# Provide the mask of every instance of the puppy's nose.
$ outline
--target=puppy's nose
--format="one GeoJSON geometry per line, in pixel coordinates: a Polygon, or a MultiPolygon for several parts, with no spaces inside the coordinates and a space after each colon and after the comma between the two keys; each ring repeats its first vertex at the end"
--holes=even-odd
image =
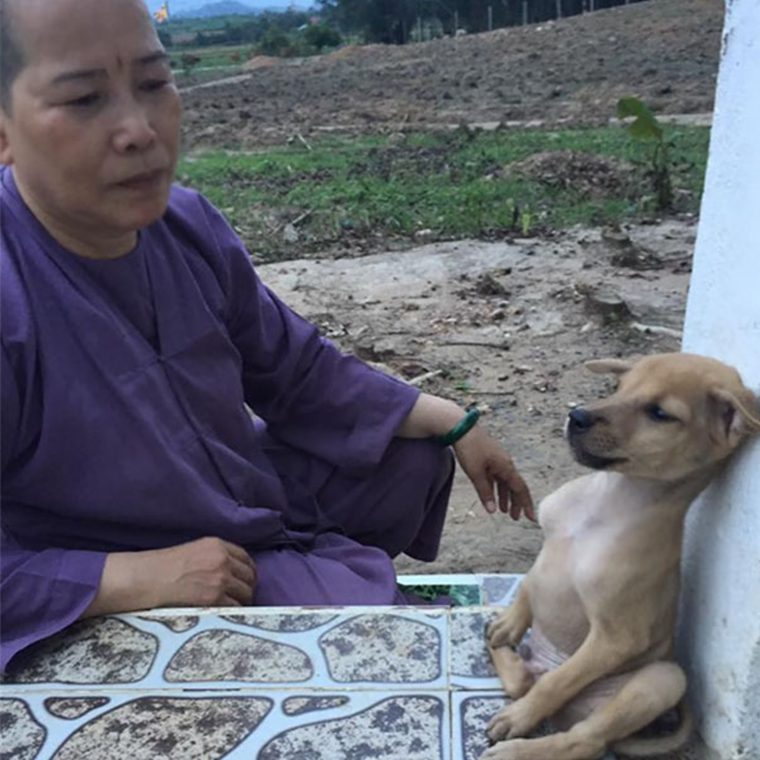
{"type": "Polygon", "coordinates": [[[581,433],[586,431],[593,426],[595,419],[592,414],[582,408],[575,408],[570,411],[568,417],[568,431],[571,433],[581,433]]]}

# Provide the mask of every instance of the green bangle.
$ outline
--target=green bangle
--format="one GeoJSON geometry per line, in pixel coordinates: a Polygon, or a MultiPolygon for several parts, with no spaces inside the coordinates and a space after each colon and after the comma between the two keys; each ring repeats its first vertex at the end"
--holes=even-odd
{"type": "Polygon", "coordinates": [[[468,410],[465,415],[450,431],[443,435],[435,437],[435,441],[443,446],[450,446],[458,441],[475,426],[480,416],[480,410],[476,408],[468,410]]]}

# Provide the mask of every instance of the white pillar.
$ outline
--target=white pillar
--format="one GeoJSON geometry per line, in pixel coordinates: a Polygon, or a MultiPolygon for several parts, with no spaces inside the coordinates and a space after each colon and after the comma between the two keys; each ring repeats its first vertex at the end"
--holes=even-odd
{"type": "MultiPolygon", "coordinates": [[[[725,760],[760,758],[760,442],[756,441],[743,451],[720,480],[712,486],[692,508],[688,519],[684,565],[684,590],[678,646],[689,672],[690,692],[703,739],[725,760]]],[[[760,27],[760,4],[755,0],[734,0],[728,3],[708,167],[688,302],[683,346],[684,350],[713,356],[736,366],[749,386],[760,392],[760,88],[760,51],[756,32],[760,27]]]]}

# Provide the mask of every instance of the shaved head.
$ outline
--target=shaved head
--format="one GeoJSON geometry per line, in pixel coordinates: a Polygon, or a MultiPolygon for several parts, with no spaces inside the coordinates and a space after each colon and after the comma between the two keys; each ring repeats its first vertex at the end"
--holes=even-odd
{"type": "Polygon", "coordinates": [[[181,104],[167,56],[159,40],[144,0],[0,0],[0,26],[3,36],[2,109],[0,113],[0,164],[11,167],[16,185],[26,205],[57,241],[75,253],[94,258],[120,255],[134,248],[137,231],[159,219],[166,209],[178,156],[181,104]]]}
{"type": "MultiPolygon", "coordinates": [[[[12,104],[11,92],[14,82],[28,63],[29,56],[33,54],[34,47],[30,50],[25,50],[25,36],[22,32],[26,25],[31,24],[30,29],[34,27],[34,20],[38,16],[40,8],[47,8],[59,0],[7,0],[0,0],[0,109],[11,116],[12,104]]],[[[136,4],[150,24],[150,15],[144,0],[108,0],[111,7],[123,4],[136,4]]]]}

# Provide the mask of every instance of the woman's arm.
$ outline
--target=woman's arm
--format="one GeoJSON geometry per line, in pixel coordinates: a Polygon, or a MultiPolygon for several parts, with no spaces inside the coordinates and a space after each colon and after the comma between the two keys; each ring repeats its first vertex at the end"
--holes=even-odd
{"type": "Polygon", "coordinates": [[[243,548],[217,538],[208,537],[165,549],[131,552],[112,553],[107,556],[97,593],[80,617],[84,618],[100,615],[166,606],[237,606],[251,604],[256,584],[256,570],[253,561],[243,548]]]}
{"type": "Polygon", "coordinates": [[[421,393],[411,410],[398,429],[396,435],[403,438],[424,438],[444,435],[456,425],[466,413],[459,405],[452,401],[428,394],[421,393]]]}
{"type": "MultiPolygon", "coordinates": [[[[510,514],[513,519],[517,519],[523,514],[535,522],[535,512],[529,489],[515,467],[510,456],[497,441],[490,437],[481,425],[475,425],[453,444],[454,452],[460,465],[471,481],[485,509],[490,513],[494,513],[498,507],[502,512],[510,514]]],[[[452,401],[428,394],[421,394],[397,431],[398,437],[417,438],[438,437],[446,434],[460,422],[466,413],[462,408],[452,401]]]]}

